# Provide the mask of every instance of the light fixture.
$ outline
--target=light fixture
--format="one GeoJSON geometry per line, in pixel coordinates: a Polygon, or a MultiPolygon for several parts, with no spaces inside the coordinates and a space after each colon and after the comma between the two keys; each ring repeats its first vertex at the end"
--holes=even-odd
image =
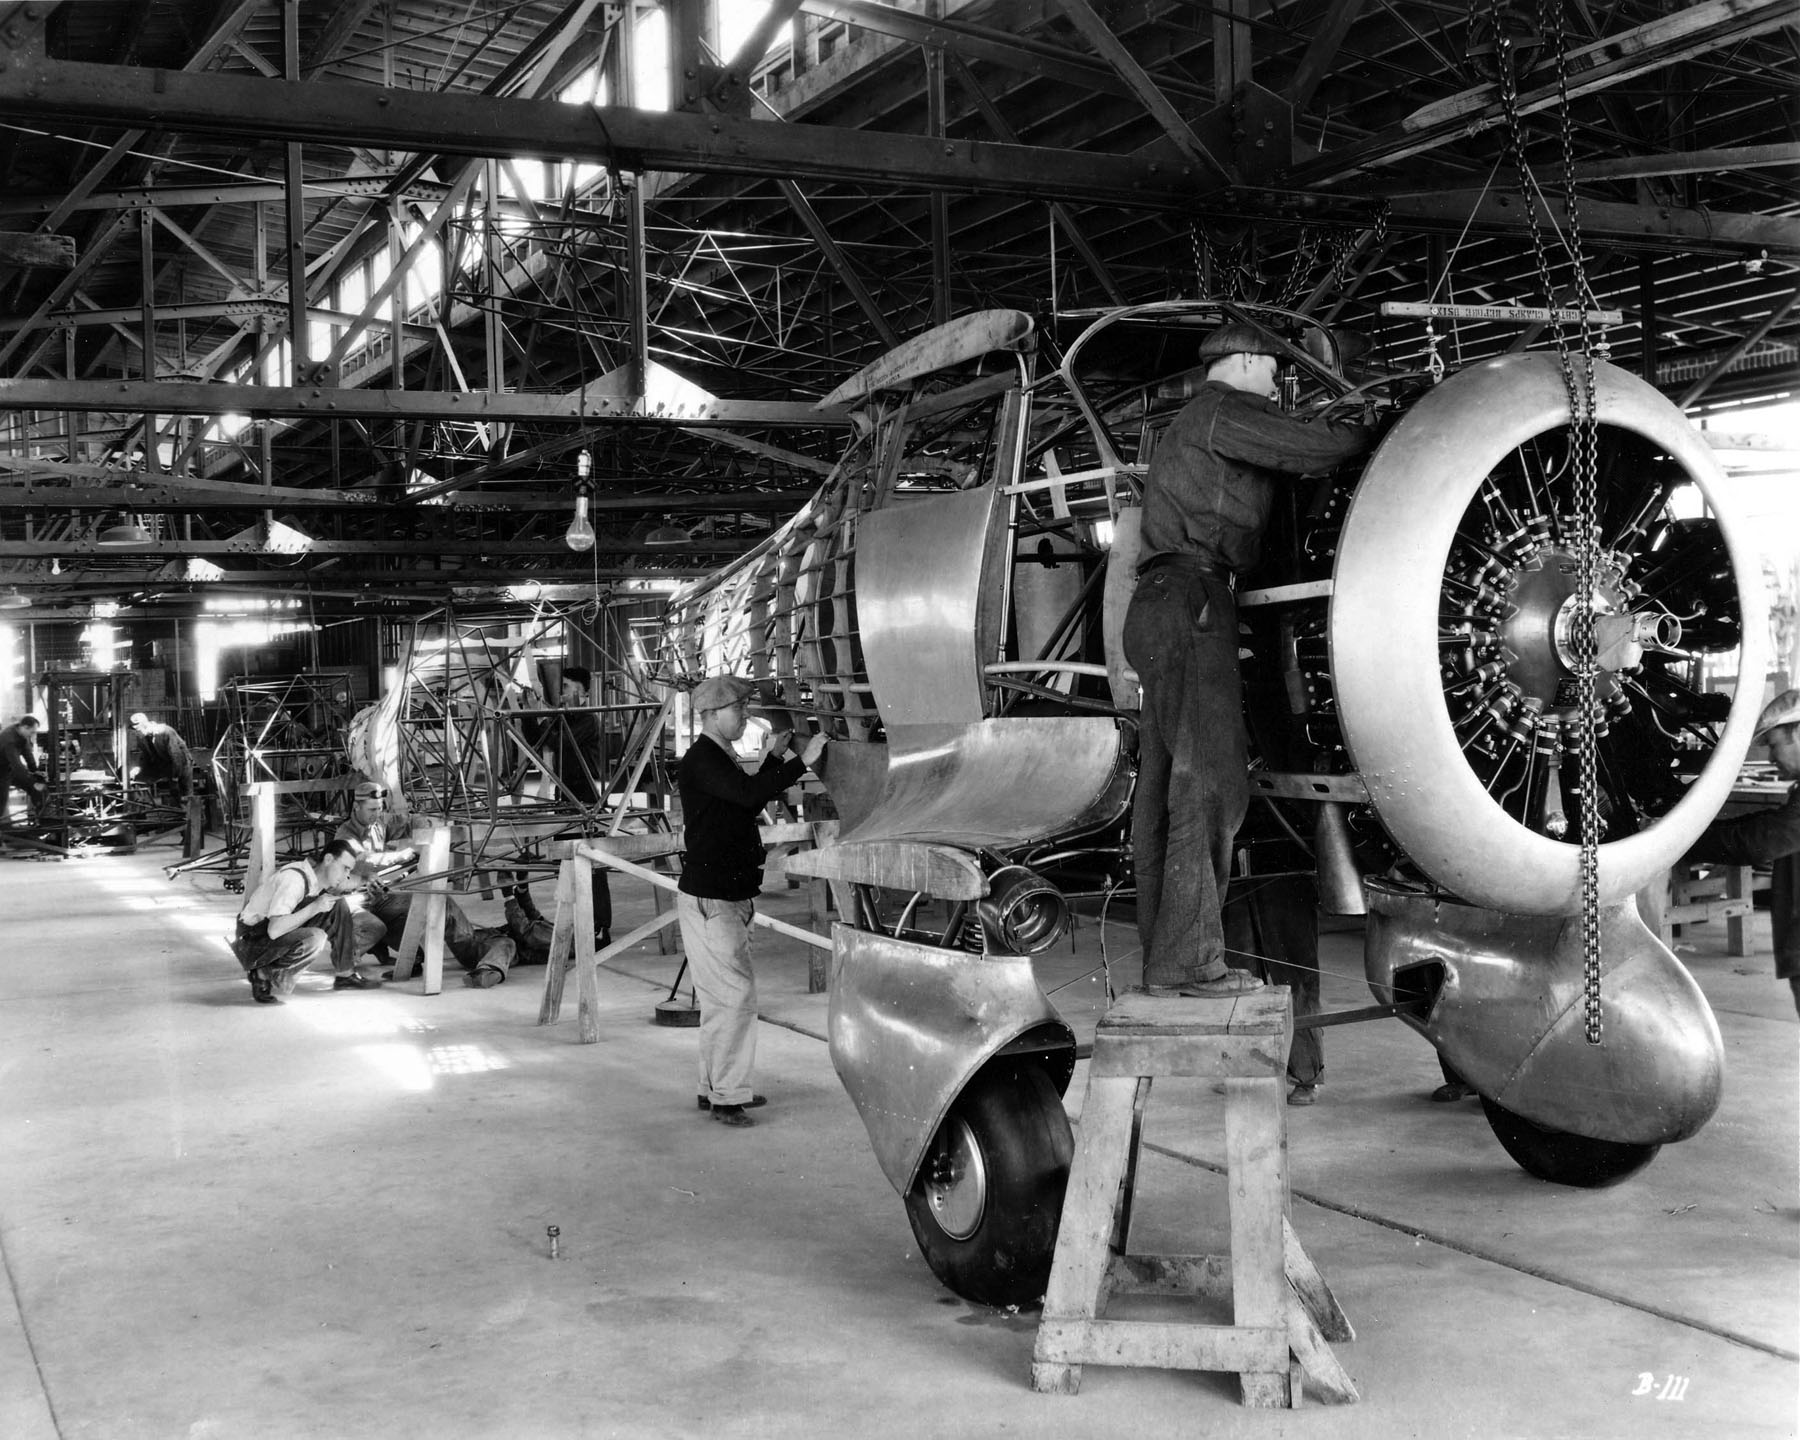
{"type": "Polygon", "coordinates": [[[153,538],[144,527],[130,516],[125,516],[121,523],[103,528],[96,537],[96,545],[106,548],[125,548],[150,544],[153,538]]]}
{"type": "Polygon", "coordinates": [[[665,518],[664,522],[650,530],[645,536],[644,543],[650,546],[672,546],[686,544],[692,538],[687,530],[673,523],[665,518]]]}
{"type": "Polygon", "coordinates": [[[591,486],[589,480],[592,464],[591,452],[583,448],[577,455],[577,477],[575,513],[565,534],[565,543],[573,552],[584,553],[592,550],[596,542],[596,534],[588,515],[591,486]]]}
{"type": "Polygon", "coordinates": [[[28,608],[33,601],[15,586],[9,586],[0,591],[0,610],[14,610],[28,608]]]}

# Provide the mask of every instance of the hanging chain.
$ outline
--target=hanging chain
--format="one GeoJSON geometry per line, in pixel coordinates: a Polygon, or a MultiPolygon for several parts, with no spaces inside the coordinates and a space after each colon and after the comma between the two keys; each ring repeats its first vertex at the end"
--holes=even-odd
{"type": "Polygon", "coordinates": [[[1216,279],[1216,264],[1210,238],[1198,222],[1190,222],[1190,240],[1192,248],[1195,278],[1195,294],[1198,299],[1210,299],[1213,283],[1216,279]]]}
{"type": "Polygon", "coordinates": [[[1591,318],[1596,305],[1585,270],[1576,191],[1562,0],[1537,0],[1538,24],[1547,36],[1556,67],[1565,203],[1574,280],[1572,301],[1579,314],[1582,372],[1579,381],[1567,341],[1538,214],[1537,195],[1525,158],[1513,40],[1506,33],[1502,0],[1490,0],[1499,88],[1505,123],[1506,142],[1518,177],[1538,277],[1542,285],[1569,408],[1569,467],[1573,474],[1575,513],[1572,518],[1577,562],[1577,605],[1570,624],[1578,714],[1576,735],[1581,795],[1580,876],[1583,968],[1584,1036],[1589,1045],[1601,1044],[1603,1033],[1598,878],[1600,832],[1597,763],[1598,719],[1597,670],[1593,600],[1598,581],[1598,431],[1591,318]]]}

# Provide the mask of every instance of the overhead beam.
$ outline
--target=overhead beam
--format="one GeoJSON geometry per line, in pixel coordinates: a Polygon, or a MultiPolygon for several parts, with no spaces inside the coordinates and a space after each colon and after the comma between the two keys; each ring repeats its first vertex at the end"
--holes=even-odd
{"type": "MultiPolygon", "coordinates": [[[[559,531],[532,540],[460,539],[440,537],[361,540],[313,539],[301,555],[309,559],[351,556],[473,557],[480,558],[503,556],[567,559],[569,552],[559,531]]],[[[134,558],[240,556],[265,553],[255,536],[217,540],[172,539],[156,540],[124,550],[102,547],[92,534],[35,540],[0,540],[0,558],[61,558],[96,554],[125,561],[134,558]]],[[[738,555],[767,537],[759,534],[673,546],[655,545],[613,537],[602,538],[595,547],[601,554],[644,554],[695,559],[738,555]]],[[[294,562],[296,554],[282,551],[286,561],[294,562]]]]}
{"type": "Polygon", "coordinates": [[[57,234],[32,234],[13,232],[0,232],[0,266],[33,267],[68,269],[76,264],[76,248],[72,236],[57,234]]]}
{"type": "Polygon", "coordinates": [[[1633,156],[1609,160],[1584,160],[1578,166],[1578,177],[1585,181],[1648,178],[1686,174],[1728,172],[1764,168],[1800,166],[1800,144],[1782,143],[1633,156]]]}
{"type": "MultiPolygon", "coordinates": [[[[159,483],[143,483],[109,472],[112,484],[74,482],[55,476],[45,469],[14,477],[0,477],[0,508],[129,509],[143,513],[208,509],[257,509],[272,505],[285,510],[324,508],[386,514],[407,509],[418,514],[417,495],[409,493],[401,500],[379,490],[317,490],[189,480],[185,477],[162,476],[159,483]]],[[[677,495],[647,488],[668,481],[647,475],[634,481],[630,493],[615,496],[602,490],[590,498],[590,511],[647,514],[677,510],[685,514],[783,514],[796,509],[815,492],[807,489],[753,490],[733,494],[677,495]]],[[[490,491],[461,492],[438,507],[453,517],[459,508],[485,510],[502,505],[508,514],[570,510],[567,491],[509,489],[503,495],[490,491]]]]}
{"type": "MultiPolygon", "coordinates": [[[[800,124],[776,125],[728,117],[405,90],[329,82],[299,83],[227,74],[199,74],[33,58],[0,68],[0,116],[117,124],[254,139],[367,145],[452,154],[584,161],[623,169],[861,181],[887,188],[908,183],[956,191],[1089,201],[1132,208],[1184,209],[1217,184],[1218,164],[1150,158],[800,124]]],[[[1164,96],[1161,117],[1188,127],[1164,96]]]]}
{"type": "MultiPolygon", "coordinates": [[[[1684,251],[1729,254],[1765,249],[1772,255],[1800,256],[1800,219],[1603,201],[1581,196],[1578,205],[1584,239],[1615,244],[1666,247],[1677,241],[1684,251]]],[[[1465,227],[1480,231],[1514,232],[1526,229],[1528,207],[1518,192],[1454,190],[1391,197],[1391,222],[1396,228],[1459,231],[1465,227]]]]}
{"type": "Polygon", "coordinates": [[[0,410],[42,410],[199,415],[302,416],[318,419],[459,420],[474,423],[559,420],[577,423],[621,423],[686,427],[763,425],[818,428],[850,425],[848,410],[816,408],[809,402],[721,400],[649,411],[642,397],[473,391],[439,392],[331,388],[322,386],[282,387],[213,383],[0,379],[0,410]]]}
{"type": "MultiPolygon", "coordinates": [[[[88,195],[73,204],[71,211],[87,211],[144,208],[167,209],[279,201],[287,188],[276,181],[245,180],[208,185],[182,185],[134,186],[88,195]]],[[[397,176],[397,171],[344,177],[338,179],[316,178],[306,182],[304,188],[309,197],[382,199],[397,176]]],[[[0,195],[0,215],[28,215],[52,211],[64,201],[64,195],[44,193],[0,195]]],[[[416,178],[401,188],[400,196],[428,204],[441,200],[450,187],[416,178]]],[[[597,220],[593,212],[578,211],[574,214],[597,220]]]]}

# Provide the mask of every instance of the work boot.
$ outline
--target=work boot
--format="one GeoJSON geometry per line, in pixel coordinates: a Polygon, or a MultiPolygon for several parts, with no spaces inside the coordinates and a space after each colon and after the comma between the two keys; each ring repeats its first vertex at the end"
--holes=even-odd
{"type": "MultiPolygon", "coordinates": [[[[748,1101],[743,1103],[739,1108],[746,1109],[759,1108],[767,1104],[767,1097],[757,1093],[748,1101]]],[[[710,1110],[714,1108],[708,1096],[704,1095],[697,1095],[697,1108],[703,1111],[710,1110]]]]}
{"type": "Polygon", "coordinates": [[[740,1128],[755,1126],[756,1121],[746,1113],[746,1107],[740,1103],[735,1105],[716,1105],[711,1108],[711,1115],[714,1120],[725,1125],[740,1128]]]}
{"type": "Polygon", "coordinates": [[[369,990],[381,988],[383,983],[380,979],[374,978],[357,971],[339,973],[333,981],[333,990],[369,990]]]}
{"type": "Polygon", "coordinates": [[[505,973],[492,966],[478,966],[474,971],[465,974],[463,983],[470,988],[490,988],[504,982],[505,973]]]}
{"type": "Polygon", "coordinates": [[[1297,1082],[1290,1091],[1286,1103],[1290,1106],[1311,1106],[1317,1102],[1317,1082],[1297,1082]]]}
{"type": "Polygon", "coordinates": [[[1172,986],[1144,984],[1143,992],[1155,998],[1226,998],[1255,991],[1264,988],[1264,982],[1246,971],[1230,969],[1217,978],[1188,981],[1172,986]]]}
{"type": "Polygon", "coordinates": [[[283,1000],[274,993],[272,978],[266,969],[258,968],[248,971],[247,975],[255,1002],[261,1004],[283,1004],[283,1000]]]}

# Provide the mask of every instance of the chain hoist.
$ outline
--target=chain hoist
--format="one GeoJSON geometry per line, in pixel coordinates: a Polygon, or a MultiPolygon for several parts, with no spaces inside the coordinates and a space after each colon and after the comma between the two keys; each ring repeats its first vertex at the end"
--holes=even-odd
{"type": "Polygon", "coordinates": [[[1583,964],[1584,1037],[1590,1045],[1602,1041],[1601,958],[1598,893],[1598,867],[1601,820],[1598,795],[1597,668],[1593,602],[1598,570],[1598,438],[1592,320],[1596,305],[1585,270],[1576,191],[1565,38],[1560,0],[1537,0],[1538,25],[1549,40],[1556,71],[1568,246],[1574,275],[1573,302],[1579,314],[1582,372],[1579,379],[1566,337],[1538,213],[1538,194],[1525,159],[1513,38],[1507,34],[1503,0],[1490,0],[1498,81],[1507,144],[1518,177],[1538,277],[1545,293],[1551,330],[1569,407],[1569,469],[1573,477],[1578,602],[1571,617],[1570,638],[1576,681],[1578,771],[1581,791],[1580,875],[1583,964]]]}

